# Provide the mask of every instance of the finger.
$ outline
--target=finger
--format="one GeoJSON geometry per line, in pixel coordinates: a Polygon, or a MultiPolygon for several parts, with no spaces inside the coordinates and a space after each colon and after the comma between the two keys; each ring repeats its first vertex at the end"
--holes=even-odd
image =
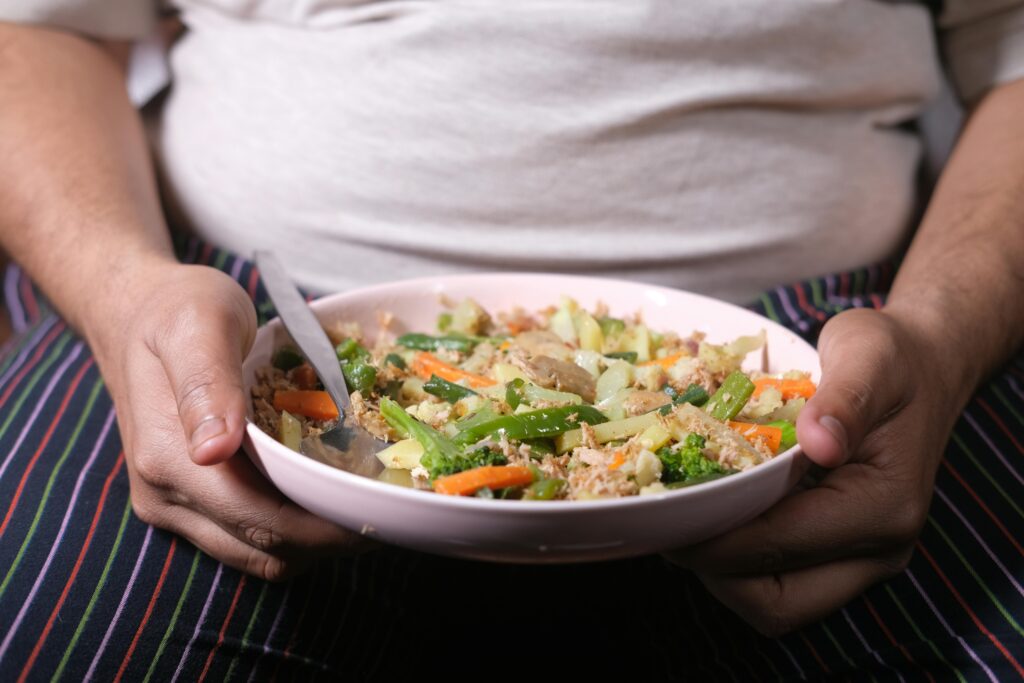
{"type": "Polygon", "coordinates": [[[188,484],[189,494],[188,506],[210,518],[223,530],[237,539],[259,550],[276,554],[301,553],[309,555],[352,555],[377,547],[379,543],[310,513],[289,500],[268,482],[247,458],[239,457],[205,468],[193,468],[188,484]]]}
{"type": "Polygon", "coordinates": [[[196,303],[196,307],[179,312],[172,329],[166,339],[156,340],[156,349],[173,392],[191,458],[198,464],[210,464],[230,458],[239,448],[243,436],[246,404],[241,374],[241,362],[251,345],[256,325],[254,308],[246,302],[236,301],[236,296],[211,309],[209,302],[196,303]]]}
{"type": "Polygon", "coordinates": [[[697,574],[705,586],[715,597],[766,636],[778,637],[802,625],[822,619],[845,605],[876,583],[896,575],[906,567],[910,556],[908,551],[900,556],[843,560],[783,574],[752,577],[729,577],[697,574]]]}
{"type": "Polygon", "coordinates": [[[900,488],[889,481],[879,479],[885,475],[871,465],[854,463],[830,472],[819,486],[790,496],[742,527],[720,536],[688,548],[668,552],[664,555],[674,562],[701,572],[726,575],[754,575],[788,571],[849,557],[875,555],[910,545],[919,533],[927,507],[926,503],[917,504],[917,498],[900,493],[900,488]]]}
{"type": "Polygon", "coordinates": [[[867,310],[851,310],[834,318],[824,327],[819,344],[822,372],[822,378],[817,392],[804,407],[797,420],[798,440],[808,458],[820,466],[832,468],[844,463],[855,453],[866,434],[887,415],[906,403],[909,385],[906,379],[906,360],[900,357],[898,337],[894,324],[883,314],[867,310]]]}
{"type": "Polygon", "coordinates": [[[159,526],[183,537],[206,554],[227,565],[251,575],[273,582],[283,581],[303,573],[309,568],[313,558],[296,554],[290,555],[275,554],[257,548],[236,538],[225,531],[218,525],[201,514],[183,507],[175,507],[164,515],[159,526]]]}

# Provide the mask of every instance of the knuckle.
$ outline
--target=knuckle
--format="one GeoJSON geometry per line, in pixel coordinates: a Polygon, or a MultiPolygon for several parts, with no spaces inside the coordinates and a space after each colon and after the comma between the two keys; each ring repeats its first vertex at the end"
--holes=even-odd
{"type": "Polygon", "coordinates": [[[153,526],[162,527],[164,518],[162,506],[154,501],[149,496],[141,495],[137,495],[133,492],[131,496],[131,503],[134,514],[139,520],[148,525],[153,526]]]}
{"type": "Polygon", "coordinates": [[[141,483],[149,487],[163,490],[169,488],[171,484],[171,477],[165,465],[165,460],[156,452],[150,449],[140,449],[135,452],[132,459],[135,472],[141,483]]]}
{"type": "Polygon", "coordinates": [[[206,371],[201,371],[185,376],[178,384],[178,404],[179,414],[183,416],[194,413],[202,414],[210,399],[210,393],[215,383],[214,377],[206,371]]]}
{"type": "Polygon", "coordinates": [[[861,416],[865,414],[868,409],[873,396],[873,392],[872,385],[865,378],[859,377],[847,379],[837,387],[839,394],[843,400],[843,403],[848,406],[854,415],[861,416]]]}
{"type": "Polygon", "coordinates": [[[908,545],[913,543],[919,535],[926,521],[927,515],[927,507],[916,500],[910,500],[898,505],[891,511],[888,522],[891,541],[896,545],[908,545]]]}
{"type": "Polygon", "coordinates": [[[239,523],[240,534],[250,546],[265,553],[281,549],[286,543],[280,529],[284,502],[277,509],[269,513],[253,515],[239,523]]]}
{"type": "Polygon", "coordinates": [[[257,549],[265,552],[274,550],[280,548],[283,542],[282,537],[275,530],[272,526],[263,524],[255,524],[244,528],[243,535],[249,545],[257,549]]]}
{"type": "Polygon", "coordinates": [[[913,554],[913,545],[907,545],[895,553],[880,559],[881,568],[885,578],[891,578],[904,572],[909,565],[913,554]]]}

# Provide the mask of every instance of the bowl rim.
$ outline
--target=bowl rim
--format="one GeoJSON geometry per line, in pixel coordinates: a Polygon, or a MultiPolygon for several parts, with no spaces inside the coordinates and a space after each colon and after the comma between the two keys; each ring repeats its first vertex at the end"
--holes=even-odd
{"type": "MultiPolygon", "coordinates": [[[[253,441],[294,465],[318,475],[334,478],[367,491],[435,506],[453,506],[471,510],[495,510],[495,505],[501,506],[502,514],[534,514],[539,511],[561,515],[581,514],[586,511],[643,507],[711,494],[723,487],[740,487],[747,479],[758,478],[777,468],[790,466],[803,451],[798,444],[768,460],[746,470],[703,483],[652,494],[588,500],[562,501],[534,501],[495,499],[435,494],[425,490],[403,487],[360,475],[320,462],[289,449],[258,427],[247,413],[245,420],[247,433],[253,441]]],[[[413,288],[433,288],[437,284],[478,280],[531,279],[573,281],[581,283],[599,282],[605,285],[636,287],[652,290],[664,296],[696,298],[715,306],[726,307],[747,316],[754,316],[805,347],[818,357],[817,350],[799,335],[773,320],[734,303],[690,291],[637,281],[582,275],[538,272],[483,272],[468,274],[440,275],[397,280],[324,295],[309,302],[315,314],[320,314],[319,308],[335,305],[339,299],[358,298],[368,295],[385,296],[393,291],[400,292],[413,288]]],[[[276,316],[257,329],[257,337],[283,324],[276,316]]],[[[820,373],[820,367],[808,371],[813,375],[820,373]]],[[[248,354],[242,365],[249,360],[248,354]]]]}

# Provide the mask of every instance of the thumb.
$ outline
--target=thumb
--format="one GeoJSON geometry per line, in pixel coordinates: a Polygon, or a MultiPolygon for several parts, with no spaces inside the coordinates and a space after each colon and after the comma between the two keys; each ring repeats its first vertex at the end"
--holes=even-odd
{"type": "Polygon", "coordinates": [[[893,321],[886,315],[873,310],[857,309],[835,316],[823,329],[819,342],[822,377],[818,390],[803,408],[797,420],[798,441],[810,460],[822,467],[833,468],[845,463],[858,449],[865,436],[903,400],[906,385],[906,364],[900,360],[897,330],[893,321]]]}
{"type": "Polygon", "coordinates": [[[239,301],[219,305],[214,301],[198,304],[179,316],[172,332],[157,343],[157,350],[175,398],[189,453],[193,461],[201,465],[216,464],[230,458],[240,447],[244,431],[247,402],[242,382],[241,363],[252,344],[256,327],[255,312],[247,297],[244,303],[239,301]]]}

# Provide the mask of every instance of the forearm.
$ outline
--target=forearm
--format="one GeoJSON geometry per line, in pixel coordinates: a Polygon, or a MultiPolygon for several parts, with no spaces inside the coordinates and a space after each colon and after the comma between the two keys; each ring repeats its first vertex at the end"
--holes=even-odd
{"type": "Polygon", "coordinates": [[[0,108],[0,244],[24,266],[75,328],[88,332],[92,321],[108,319],[110,302],[125,302],[125,294],[141,288],[145,266],[174,261],[139,118],[125,91],[123,70],[110,51],[81,38],[49,30],[0,24],[0,92],[5,93],[0,108]]]}
{"type": "Polygon", "coordinates": [[[949,365],[934,371],[947,374],[948,386],[964,401],[977,384],[1024,343],[1024,125],[1024,80],[994,90],[973,112],[941,179],[920,228],[895,281],[887,310],[915,323],[937,343],[949,365]]]}

